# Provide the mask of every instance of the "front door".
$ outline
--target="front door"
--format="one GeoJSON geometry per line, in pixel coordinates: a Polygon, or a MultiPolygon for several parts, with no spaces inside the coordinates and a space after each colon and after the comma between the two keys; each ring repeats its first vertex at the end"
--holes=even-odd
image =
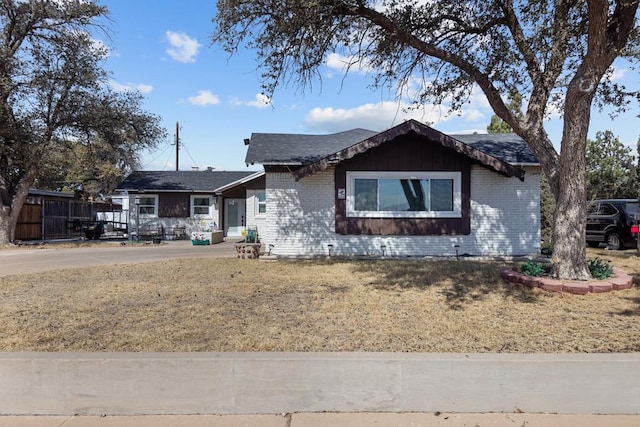
{"type": "Polygon", "coordinates": [[[241,236],[242,231],[245,227],[245,199],[237,199],[229,198],[225,200],[225,211],[224,215],[225,223],[225,236],[241,236]]]}

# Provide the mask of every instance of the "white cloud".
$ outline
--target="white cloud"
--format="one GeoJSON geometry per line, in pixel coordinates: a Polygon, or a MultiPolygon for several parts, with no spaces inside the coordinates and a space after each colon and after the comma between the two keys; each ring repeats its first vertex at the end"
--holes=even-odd
{"type": "Polygon", "coordinates": [[[406,103],[388,102],[370,103],[349,109],[328,107],[324,108],[315,108],[308,113],[305,119],[306,124],[315,131],[336,132],[354,128],[364,128],[374,130],[382,130],[412,118],[426,123],[432,122],[437,115],[406,103]]]}
{"type": "Polygon", "coordinates": [[[198,91],[198,96],[189,97],[188,100],[189,103],[195,105],[202,106],[215,105],[220,103],[219,98],[215,95],[209,91],[205,90],[198,91]]]}
{"type": "Polygon", "coordinates": [[[114,91],[118,92],[133,91],[138,91],[144,94],[150,93],[154,89],[153,86],[142,83],[139,84],[129,83],[122,84],[112,80],[108,82],[114,91]]]}
{"type": "Polygon", "coordinates": [[[184,33],[179,33],[171,31],[167,31],[165,33],[169,46],[166,50],[170,57],[179,62],[187,63],[191,63],[195,62],[195,58],[201,45],[197,40],[190,37],[184,33]]]}
{"type": "Polygon", "coordinates": [[[253,101],[248,101],[245,105],[261,109],[270,106],[272,103],[271,99],[267,96],[261,93],[257,93],[253,101]]]}
{"type": "Polygon", "coordinates": [[[605,78],[607,78],[611,81],[622,80],[625,76],[628,70],[624,68],[619,68],[614,66],[613,68],[612,66],[612,70],[610,75],[605,75],[605,78]]]}
{"type": "Polygon", "coordinates": [[[261,93],[257,93],[252,101],[245,101],[239,98],[235,97],[229,103],[234,107],[238,107],[247,106],[256,108],[261,109],[268,107],[272,105],[272,100],[267,96],[261,93]]]}
{"type": "Polygon", "coordinates": [[[478,105],[473,104],[456,114],[447,114],[447,108],[442,106],[410,104],[405,102],[395,102],[388,101],[377,103],[371,103],[348,109],[335,108],[331,107],[323,108],[315,108],[306,115],[305,122],[313,131],[328,132],[337,132],[355,128],[364,128],[376,131],[386,129],[410,119],[416,120],[434,127],[455,118],[459,118],[466,122],[472,123],[487,117],[486,113],[482,108],[482,102],[478,105]]]}
{"type": "Polygon", "coordinates": [[[357,72],[360,74],[365,74],[371,71],[371,67],[366,60],[362,59],[359,60],[356,56],[344,56],[337,53],[330,53],[326,59],[326,66],[331,69],[343,73],[348,70],[357,72]]]}

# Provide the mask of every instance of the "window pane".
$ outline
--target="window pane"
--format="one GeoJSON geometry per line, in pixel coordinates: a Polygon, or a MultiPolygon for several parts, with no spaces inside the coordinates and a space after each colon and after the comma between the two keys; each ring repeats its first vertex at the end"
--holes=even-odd
{"type": "Polygon", "coordinates": [[[139,200],[139,204],[142,205],[155,206],[155,198],[153,197],[140,197],[139,200]]]}
{"type": "Polygon", "coordinates": [[[431,211],[453,211],[453,180],[449,179],[431,179],[431,211]]]}
{"type": "Polygon", "coordinates": [[[140,214],[153,215],[155,214],[155,207],[153,206],[140,206],[139,208],[139,212],[140,214]]]}
{"type": "Polygon", "coordinates": [[[262,214],[266,213],[266,193],[261,191],[257,193],[258,207],[258,214],[262,214]]]}
{"type": "Polygon", "coordinates": [[[208,215],[209,213],[209,207],[207,206],[194,206],[194,214],[197,215],[208,215]]]}
{"type": "Polygon", "coordinates": [[[601,210],[600,214],[603,215],[614,215],[618,212],[616,208],[612,205],[608,203],[603,203],[601,206],[601,210]]]}
{"type": "Polygon", "coordinates": [[[209,198],[207,197],[199,198],[201,197],[195,197],[193,200],[194,207],[195,206],[206,206],[208,207],[210,203],[209,202],[209,198]]]}
{"type": "Polygon", "coordinates": [[[378,179],[379,191],[379,211],[405,211],[409,210],[409,205],[403,194],[400,180],[396,179],[378,179]]]}
{"type": "Polygon", "coordinates": [[[397,212],[404,211],[426,211],[429,184],[428,180],[414,179],[379,179],[379,197],[380,211],[393,211],[397,212]]]}
{"type": "Polygon", "coordinates": [[[354,208],[357,211],[377,211],[377,195],[378,179],[355,179],[354,198],[355,199],[354,208]]]}

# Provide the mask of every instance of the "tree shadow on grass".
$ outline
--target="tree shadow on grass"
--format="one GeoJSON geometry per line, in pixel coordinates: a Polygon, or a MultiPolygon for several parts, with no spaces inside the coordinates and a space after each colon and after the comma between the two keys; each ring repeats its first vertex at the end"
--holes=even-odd
{"type": "MultiPolygon", "coordinates": [[[[640,297],[624,297],[623,299],[630,301],[635,304],[635,308],[631,309],[622,310],[618,312],[609,312],[613,316],[640,316],[640,297]]],[[[636,280],[634,277],[634,281],[636,280]]],[[[639,285],[635,285],[636,287],[639,285]]]]}
{"type": "Polygon", "coordinates": [[[504,282],[498,273],[505,265],[498,262],[435,260],[376,260],[354,262],[354,273],[361,273],[372,274],[377,278],[370,285],[379,290],[396,291],[407,289],[417,290],[436,289],[444,296],[451,309],[460,310],[467,305],[483,300],[490,295],[494,294],[523,303],[538,303],[540,294],[532,290],[504,282]]]}

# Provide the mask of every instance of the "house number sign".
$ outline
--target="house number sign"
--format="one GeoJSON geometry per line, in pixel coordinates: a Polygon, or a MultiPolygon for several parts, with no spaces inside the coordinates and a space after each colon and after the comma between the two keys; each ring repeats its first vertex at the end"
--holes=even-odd
{"type": "Polygon", "coordinates": [[[337,197],[342,200],[346,199],[346,189],[344,188],[338,188],[337,193],[337,197]]]}

